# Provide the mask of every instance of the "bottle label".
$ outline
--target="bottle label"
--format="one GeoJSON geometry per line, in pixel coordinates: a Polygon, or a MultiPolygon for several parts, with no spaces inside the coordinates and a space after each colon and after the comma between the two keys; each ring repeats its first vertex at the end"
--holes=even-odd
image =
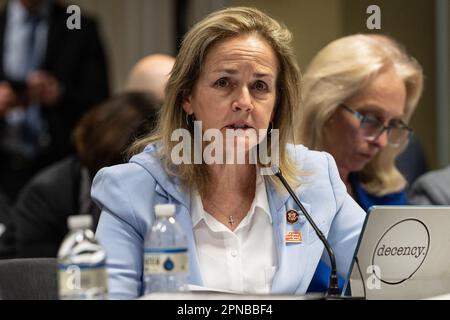
{"type": "Polygon", "coordinates": [[[169,273],[188,272],[188,253],[187,248],[165,249],[158,249],[149,248],[145,249],[144,262],[144,274],[160,274],[169,273]]]}
{"type": "Polygon", "coordinates": [[[106,269],[104,264],[94,266],[78,265],[75,264],[71,265],[67,265],[59,264],[59,293],[60,297],[73,294],[73,292],[87,290],[94,288],[103,291],[102,293],[107,294],[107,284],[108,282],[106,269]]]}

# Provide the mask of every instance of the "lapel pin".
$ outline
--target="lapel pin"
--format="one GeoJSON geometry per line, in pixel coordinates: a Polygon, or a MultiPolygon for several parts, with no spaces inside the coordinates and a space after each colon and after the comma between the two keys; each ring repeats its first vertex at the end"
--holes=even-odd
{"type": "Polygon", "coordinates": [[[301,243],[303,242],[302,233],[300,232],[287,232],[285,235],[285,242],[288,243],[301,243]]]}
{"type": "Polygon", "coordinates": [[[290,209],[286,214],[286,218],[288,223],[291,224],[296,224],[294,223],[298,222],[299,216],[298,212],[295,212],[297,211],[290,209]]]}

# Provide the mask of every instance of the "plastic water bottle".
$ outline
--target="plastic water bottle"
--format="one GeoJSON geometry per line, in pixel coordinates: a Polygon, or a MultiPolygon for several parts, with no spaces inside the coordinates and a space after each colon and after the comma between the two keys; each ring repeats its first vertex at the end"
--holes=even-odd
{"type": "Polygon", "coordinates": [[[69,233],[64,239],[58,252],[58,276],[59,298],[64,300],[107,299],[107,283],[106,260],[106,253],[100,244],[96,241],[94,233],[91,229],[92,227],[92,216],[88,215],[76,215],[68,217],[68,223],[69,233]]]}
{"type": "Polygon", "coordinates": [[[175,206],[171,204],[161,204],[155,206],[155,212],[156,218],[154,223],[148,232],[145,240],[144,261],[145,294],[156,292],[174,292],[187,290],[188,266],[188,253],[186,237],[181,227],[175,220],[175,206]]]}

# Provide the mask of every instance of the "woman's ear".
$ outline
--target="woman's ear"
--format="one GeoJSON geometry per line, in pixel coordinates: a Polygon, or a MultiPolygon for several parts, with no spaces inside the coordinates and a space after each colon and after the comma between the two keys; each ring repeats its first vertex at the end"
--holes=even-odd
{"type": "Polygon", "coordinates": [[[183,99],[182,106],[185,112],[190,115],[193,114],[193,110],[191,100],[191,95],[186,95],[183,99]]]}
{"type": "Polygon", "coordinates": [[[327,125],[333,125],[336,121],[336,110],[325,122],[324,124],[327,125]]]}

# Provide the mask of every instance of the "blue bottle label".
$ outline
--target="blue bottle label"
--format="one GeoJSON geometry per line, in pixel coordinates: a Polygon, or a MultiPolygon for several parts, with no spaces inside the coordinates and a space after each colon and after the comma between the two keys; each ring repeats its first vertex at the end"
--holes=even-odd
{"type": "Polygon", "coordinates": [[[144,274],[160,274],[171,273],[188,272],[188,252],[186,248],[176,248],[174,249],[146,249],[144,256],[144,274]]]}

